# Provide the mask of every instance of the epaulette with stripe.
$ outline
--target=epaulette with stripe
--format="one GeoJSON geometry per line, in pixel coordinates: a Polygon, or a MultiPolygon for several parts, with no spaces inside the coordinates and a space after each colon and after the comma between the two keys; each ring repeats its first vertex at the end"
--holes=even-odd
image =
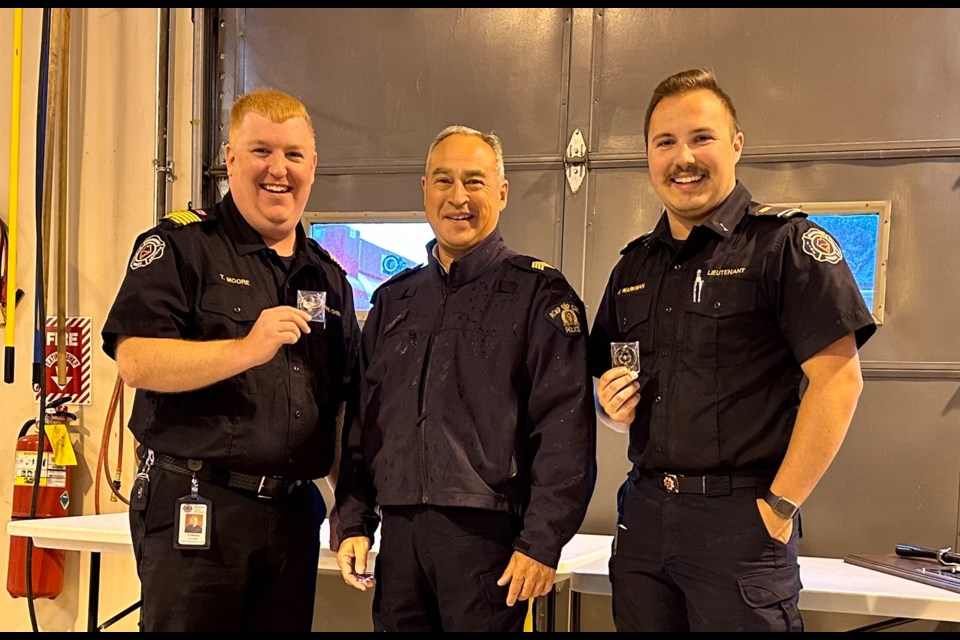
{"type": "Polygon", "coordinates": [[[522,270],[541,274],[551,279],[565,279],[559,269],[544,261],[529,256],[517,254],[510,257],[507,260],[511,265],[522,270]]]}
{"type": "Polygon", "coordinates": [[[748,210],[748,215],[759,217],[775,217],[783,219],[788,219],[796,217],[804,218],[808,215],[799,208],[791,207],[783,207],[752,202],[748,210]]]}
{"type": "Polygon", "coordinates": [[[170,212],[163,217],[162,221],[166,222],[176,228],[180,228],[209,219],[208,215],[203,209],[187,209],[170,212]]]}
{"type": "Polygon", "coordinates": [[[308,243],[317,253],[324,260],[334,265],[345,275],[347,275],[347,271],[339,261],[328,251],[324,248],[313,238],[308,238],[308,243]]]}

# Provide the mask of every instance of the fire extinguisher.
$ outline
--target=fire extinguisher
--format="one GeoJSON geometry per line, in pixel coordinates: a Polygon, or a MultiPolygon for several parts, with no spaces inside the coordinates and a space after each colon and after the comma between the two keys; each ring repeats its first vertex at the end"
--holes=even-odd
{"type": "MultiPolygon", "coordinates": [[[[37,423],[38,419],[32,419],[24,423],[17,440],[12,520],[30,518],[32,497],[35,483],[39,492],[35,518],[44,518],[64,516],[68,515],[72,471],[71,467],[55,464],[53,460],[53,448],[48,437],[43,434],[43,453],[42,468],[38,484],[34,476],[36,469],[39,433],[28,434],[29,429],[37,423]]],[[[54,598],[61,593],[63,585],[65,551],[60,549],[50,549],[34,547],[32,565],[32,594],[34,598],[54,598]]],[[[10,544],[7,583],[7,592],[14,597],[27,597],[26,571],[27,537],[10,536],[10,544]]],[[[57,423],[64,424],[77,418],[74,414],[61,409],[45,417],[46,424],[57,423]]],[[[47,408],[55,409],[70,398],[65,398],[47,408]]]]}

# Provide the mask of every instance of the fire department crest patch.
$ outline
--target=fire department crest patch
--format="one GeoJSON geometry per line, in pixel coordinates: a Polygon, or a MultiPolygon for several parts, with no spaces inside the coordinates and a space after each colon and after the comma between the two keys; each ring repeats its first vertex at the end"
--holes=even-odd
{"type": "Polygon", "coordinates": [[[577,335],[582,333],[581,322],[579,316],[579,310],[575,304],[569,302],[565,302],[553,307],[547,314],[547,319],[565,335],[577,335]]]}
{"type": "Polygon", "coordinates": [[[148,265],[162,257],[165,249],[165,242],[157,235],[152,235],[145,239],[135,253],[130,264],[130,269],[135,270],[148,265]]]}
{"type": "Polygon", "coordinates": [[[816,228],[810,228],[802,235],[802,250],[816,260],[822,262],[827,262],[831,264],[838,264],[843,258],[843,254],[839,246],[834,239],[823,230],[816,228]]]}

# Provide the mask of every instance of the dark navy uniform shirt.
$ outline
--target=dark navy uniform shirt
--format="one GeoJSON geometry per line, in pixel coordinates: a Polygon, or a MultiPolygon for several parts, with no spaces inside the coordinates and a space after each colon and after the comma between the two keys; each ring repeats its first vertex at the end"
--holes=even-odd
{"type": "Polygon", "coordinates": [[[302,335],[296,344],[282,346],[271,361],[204,388],[181,393],[162,393],[138,389],[129,427],[142,444],[164,454],[207,460],[231,471],[312,479],[328,474],[334,456],[337,412],[350,391],[359,335],[350,285],[341,267],[298,226],[296,251],[288,267],[273,250],[266,247],[259,233],[245,221],[229,194],[210,212],[178,212],[167,216],[159,225],[138,237],[125,277],[103,330],[104,351],[113,358],[119,336],[205,341],[238,339],[247,336],[263,309],[284,305],[297,306],[297,290],[326,291],[326,323],[311,322],[311,333],[302,335]]]}
{"type": "Polygon", "coordinates": [[[629,458],[638,469],[699,475],[710,473],[776,473],[787,447],[797,414],[803,362],[842,337],[854,333],[859,348],[877,329],[837,243],[802,214],[776,216],[777,210],[752,202],[750,193],[739,183],[706,224],[694,228],[685,243],[673,241],[665,212],[654,231],[630,243],[610,276],[590,336],[590,372],[598,378],[611,367],[611,341],[639,341],[642,390],[635,420],[630,429],[629,458]]]}
{"type": "Polygon", "coordinates": [[[374,506],[430,505],[506,511],[523,518],[523,528],[513,547],[544,564],[556,566],[562,548],[580,528],[596,481],[596,422],[588,364],[583,303],[559,271],[544,262],[510,251],[497,229],[468,254],[453,262],[446,274],[432,252],[427,266],[402,272],[378,288],[363,331],[360,419],[350,427],[335,496],[340,518],[340,538],[373,534],[378,524],[374,506]]]}

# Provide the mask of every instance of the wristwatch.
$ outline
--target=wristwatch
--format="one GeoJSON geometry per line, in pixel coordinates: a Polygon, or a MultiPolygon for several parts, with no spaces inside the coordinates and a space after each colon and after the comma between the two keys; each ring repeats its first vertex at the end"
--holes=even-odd
{"type": "Polygon", "coordinates": [[[772,491],[768,491],[764,499],[770,506],[775,513],[782,518],[791,520],[801,507],[786,497],[775,495],[772,491]]]}

